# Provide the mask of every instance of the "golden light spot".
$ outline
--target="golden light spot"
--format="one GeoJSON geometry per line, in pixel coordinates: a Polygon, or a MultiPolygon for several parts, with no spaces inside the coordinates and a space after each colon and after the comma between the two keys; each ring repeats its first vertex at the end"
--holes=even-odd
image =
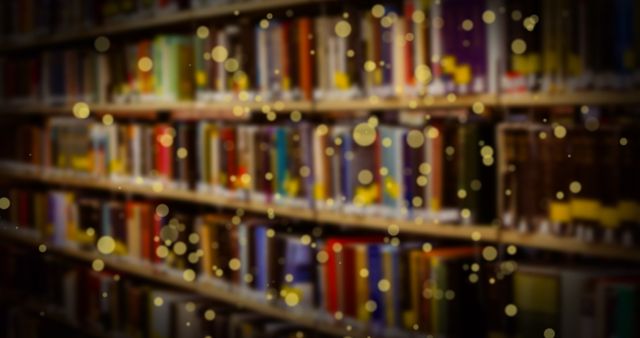
{"type": "Polygon", "coordinates": [[[319,251],[316,255],[316,259],[318,262],[319,263],[323,264],[327,262],[328,260],[328,256],[327,252],[323,250],[324,251],[319,251]]]}
{"type": "Polygon", "coordinates": [[[362,278],[367,278],[369,275],[369,270],[365,268],[362,268],[359,272],[359,276],[362,278]]]}
{"type": "Polygon", "coordinates": [[[215,311],[211,309],[207,309],[204,314],[204,318],[208,321],[213,321],[215,319],[216,315],[215,311]]]}
{"type": "Polygon", "coordinates": [[[485,109],[485,105],[481,102],[475,102],[472,106],[472,110],[474,113],[479,115],[484,113],[485,109]]]}
{"type": "Polygon", "coordinates": [[[387,232],[392,236],[397,236],[399,233],[400,229],[398,225],[396,224],[390,224],[387,229],[387,232]]]}
{"type": "Polygon", "coordinates": [[[428,178],[426,176],[422,176],[422,175],[417,177],[416,182],[418,186],[423,187],[427,185],[428,183],[428,178]]]}
{"type": "Polygon", "coordinates": [[[416,196],[412,198],[412,202],[411,202],[413,207],[416,208],[421,207],[423,203],[423,199],[419,196],[416,196]]]}
{"type": "Polygon", "coordinates": [[[241,265],[241,264],[240,260],[236,258],[232,258],[229,262],[228,264],[229,268],[233,271],[237,271],[240,269],[241,265]]]}
{"type": "Polygon", "coordinates": [[[367,185],[371,183],[373,180],[373,173],[370,171],[366,169],[362,170],[358,173],[358,179],[359,183],[363,185],[367,185]]]}
{"type": "Polygon", "coordinates": [[[271,172],[267,172],[266,174],[265,172],[265,178],[267,181],[271,181],[273,178],[273,174],[271,172]]]}
{"type": "Polygon", "coordinates": [[[159,136],[158,140],[161,146],[168,148],[172,146],[173,144],[173,136],[167,133],[166,133],[159,136]]]}
{"type": "Polygon", "coordinates": [[[531,32],[532,31],[535,29],[535,26],[537,22],[534,17],[528,17],[523,20],[523,24],[524,28],[531,32]]]}
{"type": "Polygon", "coordinates": [[[285,297],[285,302],[287,306],[291,307],[295,307],[299,303],[300,299],[298,295],[294,292],[289,292],[285,297]]]}
{"type": "Polygon", "coordinates": [[[514,245],[509,245],[506,250],[509,255],[515,255],[517,252],[517,247],[514,245]]]}
{"type": "Polygon", "coordinates": [[[337,22],[334,28],[336,35],[342,38],[346,38],[350,35],[352,30],[351,26],[349,22],[344,20],[339,20],[341,21],[337,22]]]}
{"type": "Polygon", "coordinates": [[[92,261],[92,269],[95,271],[99,272],[103,270],[105,266],[104,261],[100,259],[96,259],[92,261]]]}
{"type": "Polygon", "coordinates": [[[417,24],[420,24],[424,22],[426,18],[424,11],[420,10],[415,10],[412,14],[412,21],[417,24]]]}
{"type": "Polygon", "coordinates": [[[516,305],[512,304],[507,304],[509,305],[506,305],[504,310],[505,314],[509,317],[513,317],[517,315],[518,311],[518,309],[516,305]]]}
{"type": "Polygon", "coordinates": [[[385,279],[383,279],[379,281],[377,285],[380,292],[386,292],[390,290],[390,287],[391,285],[389,281],[385,279]]]}
{"type": "Polygon", "coordinates": [[[483,158],[484,157],[489,157],[493,156],[494,152],[493,148],[490,146],[486,145],[482,147],[480,152],[483,158]]]}
{"type": "Polygon", "coordinates": [[[490,166],[494,164],[494,158],[492,157],[484,157],[483,160],[483,164],[486,166],[490,166]]]}
{"type": "Polygon", "coordinates": [[[387,176],[388,174],[388,168],[384,167],[381,167],[379,170],[379,174],[382,176],[387,176]]]}
{"type": "Polygon", "coordinates": [[[438,137],[439,135],[439,130],[436,128],[432,126],[428,126],[430,127],[427,127],[427,133],[426,131],[427,137],[429,137],[430,139],[434,139],[438,137]]]}
{"type": "Polygon", "coordinates": [[[475,283],[478,282],[479,278],[478,274],[474,273],[471,273],[468,278],[471,283],[475,283]]]}
{"type": "Polygon", "coordinates": [[[371,12],[374,18],[382,18],[385,14],[385,10],[384,6],[380,4],[377,4],[372,7],[371,12]]]}
{"type": "Polygon", "coordinates": [[[310,236],[307,234],[303,235],[302,235],[300,240],[303,245],[309,245],[311,242],[311,236],[310,236]]]}
{"type": "Polygon", "coordinates": [[[556,192],[556,197],[559,201],[560,200],[564,199],[564,192],[560,191],[556,192]]]}
{"type": "Polygon", "coordinates": [[[381,19],[381,26],[388,28],[392,26],[394,22],[393,16],[387,15],[381,19]]]}
{"type": "Polygon", "coordinates": [[[290,113],[290,117],[291,121],[295,122],[299,122],[301,120],[302,116],[301,112],[297,110],[295,110],[290,113]]]}
{"type": "Polygon", "coordinates": [[[427,253],[431,251],[433,247],[431,243],[424,243],[422,246],[422,250],[423,252],[427,252],[427,253]]]}
{"type": "Polygon", "coordinates": [[[512,41],[511,45],[511,49],[514,54],[520,55],[525,53],[527,48],[526,42],[522,39],[516,39],[512,41]]]}
{"type": "Polygon", "coordinates": [[[239,62],[234,58],[229,58],[224,61],[224,67],[227,72],[234,72],[238,70],[239,68],[239,62]]]}
{"type": "Polygon", "coordinates": [[[414,71],[414,75],[417,81],[422,84],[428,84],[432,79],[432,73],[430,69],[427,65],[422,64],[417,66],[416,67],[414,71]]]}
{"type": "Polygon", "coordinates": [[[572,193],[577,194],[582,190],[582,186],[580,182],[576,181],[574,181],[570,183],[569,189],[572,193]]]}
{"type": "Polygon", "coordinates": [[[374,313],[377,308],[377,304],[376,302],[372,300],[368,300],[365,304],[365,309],[366,311],[372,313],[373,311],[374,313]]]}
{"type": "Polygon", "coordinates": [[[187,247],[185,243],[183,242],[176,242],[173,247],[173,249],[174,253],[180,256],[186,253],[187,247]]]}
{"type": "Polygon", "coordinates": [[[112,253],[115,249],[116,243],[114,239],[112,237],[108,236],[102,236],[97,242],[97,248],[100,253],[103,254],[107,255],[112,253]]]}
{"type": "Polygon", "coordinates": [[[169,213],[169,207],[165,204],[162,203],[156,206],[156,214],[160,217],[166,217],[169,213]]]}
{"type": "Polygon", "coordinates": [[[459,189],[457,192],[457,197],[460,199],[465,199],[467,197],[467,193],[465,189],[459,189]]]}
{"type": "Polygon", "coordinates": [[[99,52],[102,53],[107,52],[110,47],[110,40],[106,37],[104,36],[100,36],[95,39],[94,44],[95,49],[99,52]]]}
{"type": "Polygon", "coordinates": [[[496,16],[494,12],[490,10],[487,10],[483,12],[482,18],[483,22],[487,24],[491,24],[495,22],[496,18],[496,16]]]}
{"type": "Polygon", "coordinates": [[[555,336],[555,331],[551,328],[548,328],[543,331],[544,338],[554,338],[555,336]]]}
{"type": "Polygon", "coordinates": [[[480,232],[476,231],[474,231],[473,233],[472,231],[471,237],[472,241],[474,241],[476,242],[481,240],[482,236],[480,232]]]}
{"type": "Polygon", "coordinates": [[[373,72],[376,68],[377,67],[375,62],[370,60],[367,60],[364,64],[364,70],[367,72],[373,72]]]}
{"type": "Polygon", "coordinates": [[[545,140],[547,137],[547,133],[543,131],[544,132],[540,132],[538,135],[541,140],[545,140]]]}
{"type": "Polygon", "coordinates": [[[263,29],[265,29],[269,28],[270,22],[269,24],[269,20],[265,19],[262,19],[259,24],[259,26],[263,29]]]}
{"type": "Polygon", "coordinates": [[[47,251],[47,247],[46,244],[40,244],[38,247],[38,251],[41,253],[45,253],[47,251]]]}
{"type": "Polygon", "coordinates": [[[347,57],[352,58],[355,56],[355,51],[351,49],[349,49],[346,53],[347,57]]]}
{"type": "Polygon", "coordinates": [[[79,119],[85,119],[89,117],[90,113],[90,109],[87,103],[82,102],[78,102],[73,106],[72,111],[74,116],[79,119]]]}
{"type": "Polygon", "coordinates": [[[309,176],[311,172],[310,168],[307,166],[303,166],[299,169],[299,173],[301,177],[305,178],[309,176]]]}
{"type": "Polygon", "coordinates": [[[205,39],[209,36],[210,32],[209,28],[205,26],[199,26],[197,29],[196,33],[197,37],[201,39],[205,39]]]}
{"type": "Polygon", "coordinates": [[[163,305],[164,303],[164,302],[163,298],[158,296],[154,298],[153,302],[156,307],[159,307],[163,305]]]}
{"type": "Polygon", "coordinates": [[[340,253],[342,250],[342,244],[338,243],[335,243],[332,248],[332,250],[336,253],[340,253]]]}
{"type": "Polygon", "coordinates": [[[372,116],[368,118],[367,123],[368,124],[373,128],[377,127],[379,123],[379,121],[377,117],[376,116],[372,116]]]}
{"type": "Polygon", "coordinates": [[[188,155],[188,150],[186,148],[182,147],[179,147],[177,151],[177,157],[180,159],[185,159],[188,155]]]}
{"type": "Polygon", "coordinates": [[[195,280],[196,274],[194,270],[190,269],[186,269],[183,273],[183,279],[188,282],[191,282],[195,280]]]}
{"type": "Polygon", "coordinates": [[[353,134],[353,138],[356,143],[361,146],[368,146],[374,143],[376,136],[376,132],[374,128],[367,123],[359,123],[354,129],[353,134]]]}
{"type": "Polygon", "coordinates": [[[462,26],[463,30],[467,31],[471,31],[473,29],[474,25],[473,21],[469,19],[467,19],[462,22],[462,26]]]}
{"type": "Polygon", "coordinates": [[[416,130],[412,130],[408,132],[407,137],[407,144],[412,148],[416,149],[421,147],[424,143],[425,139],[424,134],[420,131],[416,130]]]}
{"type": "Polygon", "coordinates": [[[478,272],[480,269],[480,265],[477,263],[473,263],[471,266],[471,270],[474,272],[478,272]]]}
{"type": "Polygon", "coordinates": [[[496,259],[498,255],[498,253],[497,249],[493,246],[487,246],[483,249],[482,254],[483,258],[488,261],[492,261],[496,259]]]}
{"type": "Polygon", "coordinates": [[[214,47],[211,52],[211,56],[214,61],[220,63],[224,62],[227,58],[228,57],[228,53],[227,49],[223,46],[218,46],[214,47]]]}
{"type": "Polygon", "coordinates": [[[284,276],[284,278],[285,282],[289,283],[293,282],[293,275],[289,273],[284,276]]]}
{"type": "Polygon", "coordinates": [[[156,256],[159,258],[166,258],[169,254],[169,250],[166,246],[162,245],[159,245],[156,249],[156,256]]]}
{"type": "Polygon", "coordinates": [[[517,21],[521,20],[522,18],[522,12],[518,10],[514,10],[511,14],[511,16],[512,20],[517,21]]]}
{"type": "Polygon", "coordinates": [[[621,137],[619,141],[619,144],[622,146],[626,146],[628,143],[628,139],[625,137],[621,137]]]}
{"type": "Polygon", "coordinates": [[[480,180],[476,179],[473,179],[470,185],[472,190],[474,191],[478,191],[482,188],[482,184],[480,180]]]}
{"type": "Polygon", "coordinates": [[[1,210],[5,210],[9,208],[11,204],[10,200],[6,197],[2,197],[1,199],[0,197],[0,208],[1,210]]]}
{"type": "Polygon", "coordinates": [[[565,137],[567,133],[567,129],[563,126],[562,125],[559,125],[555,126],[553,131],[555,137],[561,139],[565,137]]]}
{"type": "Polygon", "coordinates": [[[463,219],[467,219],[471,217],[471,211],[467,208],[465,208],[460,211],[460,215],[463,219]]]}
{"type": "Polygon", "coordinates": [[[143,72],[147,72],[151,70],[153,66],[153,64],[152,60],[148,57],[145,56],[145,57],[140,58],[138,61],[138,68],[143,72]]]}

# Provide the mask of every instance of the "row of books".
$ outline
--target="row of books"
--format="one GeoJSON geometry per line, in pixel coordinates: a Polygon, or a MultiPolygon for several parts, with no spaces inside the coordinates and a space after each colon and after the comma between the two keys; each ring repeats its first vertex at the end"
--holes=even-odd
{"type": "Polygon", "coordinates": [[[640,236],[638,224],[640,224],[640,182],[635,174],[640,167],[638,127],[635,123],[607,124],[600,125],[593,117],[587,117],[584,124],[574,124],[570,122],[554,122],[546,124],[529,122],[508,122],[499,126],[499,148],[501,152],[500,178],[504,193],[502,197],[501,213],[502,223],[507,227],[527,232],[547,233],[580,238],[588,242],[600,241],[611,244],[637,245],[640,236]]]}
{"type": "Polygon", "coordinates": [[[392,97],[413,97],[432,95],[538,91],[551,92],[593,89],[619,89],[635,87],[639,83],[637,40],[640,35],[632,24],[638,7],[630,0],[616,0],[615,6],[607,6],[596,1],[560,2],[548,0],[502,2],[498,1],[448,0],[437,2],[406,0],[401,3],[387,3],[374,6],[345,5],[343,14],[314,17],[256,19],[244,18],[233,24],[202,26],[192,35],[162,35],[136,42],[114,42],[110,48],[95,50],[55,50],[28,57],[7,57],[2,68],[4,98],[49,102],[86,100],[124,102],[195,100],[202,101],[233,100],[350,99],[363,96],[392,97]],[[22,79],[17,75],[30,74],[22,79]]]}
{"type": "Polygon", "coordinates": [[[10,1],[0,1],[0,41],[9,42],[17,42],[32,39],[45,38],[53,34],[67,34],[89,29],[120,23],[124,23],[139,20],[146,20],[156,17],[191,8],[202,8],[221,4],[246,2],[246,0],[95,0],[88,1],[75,0],[26,0],[18,2],[10,1]]]}
{"type": "Polygon", "coordinates": [[[432,118],[427,126],[421,121],[417,127],[384,124],[374,116],[366,120],[341,122],[331,125],[305,122],[268,124],[237,124],[208,121],[145,122],[104,124],[86,119],[50,118],[44,128],[30,125],[18,127],[17,159],[49,168],[139,183],[161,182],[180,188],[191,188],[201,192],[243,200],[325,210],[341,210],[351,213],[399,217],[418,217],[445,222],[490,222],[495,212],[491,199],[479,196],[493,196],[495,191],[493,129],[488,122],[472,119],[462,122],[454,118],[432,118]]]}
{"type": "MultiPolygon", "coordinates": [[[[237,222],[219,215],[196,215],[195,232],[198,236],[200,275],[202,280],[218,279],[272,296],[301,311],[311,311],[311,306],[318,306],[357,329],[357,322],[349,322],[349,317],[369,321],[372,326],[397,326],[424,333],[447,337],[485,336],[496,333],[526,337],[539,337],[542,333],[602,337],[634,337],[640,328],[635,320],[640,312],[637,302],[640,282],[637,272],[628,266],[611,263],[607,268],[573,263],[569,266],[527,258],[526,252],[515,254],[513,250],[501,253],[502,259],[496,262],[478,248],[419,242],[414,239],[387,240],[377,235],[332,234],[327,228],[321,236],[312,229],[309,236],[284,225],[254,219],[237,222]]],[[[170,312],[162,306],[172,304],[176,299],[194,302],[195,296],[173,298],[174,293],[142,289],[153,293],[128,293],[124,299],[116,296],[126,282],[115,282],[112,272],[99,281],[74,281],[80,275],[76,270],[64,278],[33,278],[33,274],[23,271],[38,265],[20,262],[7,270],[10,277],[21,270],[28,281],[16,283],[24,286],[35,285],[38,295],[47,289],[50,297],[63,306],[71,317],[80,312],[80,318],[99,318],[105,330],[128,329],[125,318],[141,319],[127,310],[144,308],[152,299],[155,305],[148,308],[152,315],[155,311],[170,312]],[[96,286],[92,297],[79,297],[67,302],[65,294],[39,284],[58,280],[68,292],[96,286]],[[108,292],[107,315],[84,315],[97,313],[73,304],[86,300],[106,302],[102,292],[108,292]],[[115,300],[134,302],[112,313],[115,300]],[[158,296],[164,305],[156,305],[158,296]]],[[[172,320],[166,319],[153,324],[169,330],[172,320]]],[[[135,325],[136,330],[145,330],[145,325],[135,325]]],[[[172,306],[176,315],[183,311],[172,306]]],[[[12,255],[2,255],[3,262],[12,255]]]]}
{"type": "Polygon", "coordinates": [[[3,248],[2,270],[5,274],[3,281],[3,295],[11,295],[24,298],[19,302],[7,304],[0,313],[6,316],[7,325],[2,327],[3,336],[14,338],[40,337],[62,334],[70,336],[139,337],[161,338],[176,337],[192,338],[209,336],[214,337],[259,338],[331,337],[303,327],[237,308],[232,304],[223,304],[207,299],[200,295],[178,290],[163,288],[148,282],[141,282],[115,271],[98,271],[49,256],[39,257],[15,248],[3,248]],[[26,304],[34,304],[26,308],[20,307],[26,304]],[[54,320],[53,324],[47,321],[54,320]]]}
{"type": "Polygon", "coordinates": [[[453,314],[470,322],[476,322],[480,306],[477,285],[469,281],[468,276],[473,273],[467,266],[479,260],[479,251],[472,247],[441,247],[437,244],[414,241],[405,243],[378,235],[351,234],[320,228],[308,233],[284,223],[246,216],[242,218],[215,214],[198,214],[150,201],[112,201],[65,191],[34,191],[27,189],[12,189],[7,194],[13,201],[9,211],[0,214],[0,218],[24,229],[32,229],[56,245],[75,245],[80,248],[97,248],[102,253],[120,255],[134,262],[151,262],[180,272],[189,271],[203,279],[212,279],[227,285],[235,285],[276,306],[286,306],[309,310],[319,308],[336,318],[354,321],[354,326],[366,322],[378,328],[401,328],[459,336],[465,330],[445,320],[453,314]],[[424,288],[457,296],[419,300],[424,288]],[[112,242],[105,253],[105,238],[112,242]]]}

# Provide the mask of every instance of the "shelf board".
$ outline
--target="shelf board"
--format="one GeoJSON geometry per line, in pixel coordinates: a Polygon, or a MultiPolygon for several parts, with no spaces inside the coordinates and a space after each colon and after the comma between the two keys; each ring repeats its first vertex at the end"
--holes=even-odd
{"type": "Polygon", "coordinates": [[[537,249],[579,254],[595,257],[617,259],[640,262],[640,250],[613,245],[586,243],[577,239],[535,234],[528,234],[502,229],[494,225],[472,224],[474,225],[445,224],[423,221],[419,218],[407,219],[400,219],[352,214],[336,211],[301,208],[252,202],[223,197],[209,193],[203,193],[182,189],[175,189],[164,186],[160,189],[152,185],[129,183],[118,183],[105,179],[87,176],[83,178],[76,175],[46,174],[40,170],[25,167],[18,168],[0,163],[0,176],[9,179],[22,180],[75,188],[90,189],[145,196],[151,198],[178,201],[231,209],[239,209],[267,216],[283,217],[323,224],[329,224],[356,229],[371,230],[386,232],[392,224],[398,225],[401,234],[406,234],[471,241],[512,244],[537,249]]]}
{"type": "Polygon", "coordinates": [[[571,106],[586,105],[628,105],[640,103],[640,91],[635,90],[633,91],[590,91],[567,93],[558,93],[554,94],[540,93],[512,94],[504,94],[500,96],[498,105],[506,108],[525,107],[571,106]]]}
{"type": "Polygon", "coordinates": [[[578,254],[597,257],[626,260],[631,261],[640,262],[640,250],[617,245],[613,245],[589,243],[573,238],[559,237],[551,235],[522,233],[514,230],[502,230],[500,233],[500,240],[502,243],[560,252],[578,254]]]}
{"type": "MultiPolygon", "coordinates": [[[[246,118],[246,115],[237,115],[233,113],[234,108],[240,107],[252,112],[269,111],[286,114],[296,110],[306,113],[321,114],[352,112],[364,112],[374,110],[410,110],[414,111],[463,108],[468,108],[477,103],[482,103],[485,107],[496,108],[509,108],[593,105],[625,105],[640,104],[640,91],[628,92],[594,92],[555,94],[536,94],[474,95],[455,97],[432,97],[413,99],[406,98],[398,99],[386,99],[370,98],[347,100],[331,100],[317,101],[305,100],[258,102],[252,101],[183,102],[127,103],[101,103],[89,104],[91,111],[99,115],[106,114],[132,116],[154,114],[158,112],[167,112],[178,118],[220,118],[235,119],[246,118]]],[[[4,114],[71,114],[72,104],[54,105],[26,103],[22,104],[9,104],[0,105],[0,112],[4,114]]]]}
{"type": "Polygon", "coordinates": [[[177,11],[173,13],[127,20],[126,22],[109,24],[104,26],[86,29],[77,29],[71,32],[49,35],[31,39],[25,38],[16,43],[4,42],[4,46],[0,48],[0,52],[8,52],[85,40],[101,36],[107,36],[151,29],[161,27],[182,24],[216,18],[229,17],[237,14],[242,15],[248,13],[262,12],[284,8],[291,8],[327,2],[336,0],[271,0],[267,1],[251,0],[252,1],[221,4],[200,8],[177,11]]]}

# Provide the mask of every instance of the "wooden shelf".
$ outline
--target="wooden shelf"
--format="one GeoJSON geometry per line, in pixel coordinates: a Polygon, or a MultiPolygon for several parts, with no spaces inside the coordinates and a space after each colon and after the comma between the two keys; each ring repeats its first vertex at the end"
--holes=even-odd
{"type": "Polygon", "coordinates": [[[398,219],[349,214],[343,212],[293,207],[244,201],[182,189],[176,189],[149,185],[126,183],[118,183],[105,179],[87,176],[83,178],[76,175],[47,174],[40,170],[25,166],[17,167],[4,163],[0,163],[0,176],[7,179],[22,180],[73,188],[90,189],[145,196],[151,198],[187,202],[236,210],[240,209],[259,214],[270,215],[323,224],[329,224],[358,229],[370,229],[386,232],[392,224],[398,225],[401,234],[419,235],[437,238],[446,238],[460,240],[513,244],[530,248],[578,254],[595,257],[616,259],[640,262],[640,250],[613,245],[586,243],[577,239],[535,234],[527,234],[514,231],[505,230],[493,225],[475,225],[441,224],[423,221],[418,218],[410,219],[398,219]]]}
{"type": "MultiPolygon", "coordinates": [[[[187,281],[180,277],[180,271],[173,271],[163,266],[144,262],[137,263],[124,257],[102,255],[96,252],[78,249],[72,245],[66,246],[57,246],[46,242],[47,248],[46,254],[53,254],[87,263],[100,259],[104,262],[105,268],[175,288],[191,292],[241,308],[300,325],[324,333],[339,336],[351,336],[364,337],[373,333],[368,327],[355,327],[345,322],[334,320],[322,310],[302,308],[291,308],[259,299],[245,289],[221,281],[215,282],[206,278],[199,278],[192,282],[187,281]],[[346,328],[350,325],[351,329],[346,328]]],[[[35,251],[42,242],[27,231],[5,226],[0,227],[0,240],[31,247],[35,251]]],[[[376,337],[398,337],[398,331],[394,331],[393,334],[376,332],[376,337]]],[[[411,332],[403,331],[400,336],[406,337],[425,338],[411,332]]]]}
{"type": "MultiPolygon", "coordinates": [[[[537,94],[475,95],[455,97],[431,97],[415,99],[365,99],[314,101],[305,100],[295,101],[278,101],[264,102],[246,101],[192,102],[143,103],[121,104],[117,103],[89,104],[92,112],[99,115],[106,114],[132,116],[154,114],[160,112],[167,112],[178,118],[214,118],[237,119],[248,118],[246,114],[242,115],[234,114],[234,107],[255,112],[271,111],[278,114],[287,114],[295,110],[306,113],[319,114],[350,112],[364,112],[374,110],[425,110],[469,108],[478,103],[491,108],[508,108],[593,105],[627,105],[640,104],[640,91],[629,92],[593,92],[558,94],[537,94]]],[[[17,104],[0,105],[0,114],[71,114],[73,105],[17,104]]]]}
{"type": "Polygon", "coordinates": [[[126,22],[112,24],[101,27],[97,27],[84,30],[79,29],[66,33],[47,35],[32,39],[25,38],[15,43],[4,42],[0,52],[8,52],[40,47],[67,43],[77,41],[90,39],[100,36],[108,36],[168,26],[200,21],[209,19],[226,17],[286,8],[291,8],[329,2],[334,0],[272,0],[266,1],[252,0],[245,2],[237,2],[179,11],[173,13],[127,20],[126,22]]]}
{"type": "Polygon", "coordinates": [[[617,245],[612,245],[589,243],[573,238],[566,238],[550,235],[521,233],[514,230],[502,230],[500,233],[500,242],[507,244],[511,244],[541,249],[569,253],[580,254],[597,257],[626,260],[640,262],[640,250],[617,245]]]}
{"type": "Polygon", "coordinates": [[[630,91],[590,91],[570,93],[566,93],[548,94],[544,93],[538,94],[504,94],[500,96],[498,105],[504,107],[535,107],[558,106],[600,105],[630,105],[640,103],[640,92],[636,90],[630,91]]]}

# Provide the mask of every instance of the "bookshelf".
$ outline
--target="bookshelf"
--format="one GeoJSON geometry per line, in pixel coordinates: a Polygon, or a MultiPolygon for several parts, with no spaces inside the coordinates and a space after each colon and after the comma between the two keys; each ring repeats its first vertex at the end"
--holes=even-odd
{"type": "MultiPolygon", "coordinates": [[[[97,259],[102,260],[106,268],[167,286],[191,292],[244,309],[248,309],[262,314],[304,326],[322,333],[344,336],[351,336],[364,337],[373,333],[370,328],[360,327],[355,326],[351,323],[343,323],[317,310],[288,308],[283,304],[279,305],[271,303],[264,298],[258,298],[255,293],[251,294],[239,287],[202,278],[192,282],[185,281],[179,273],[147,263],[138,263],[130,261],[123,257],[102,255],[98,253],[79,249],[72,246],[56,246],[48,244],[45,252],[89,264],[97,259]]],[[[32,248],[34,252],[42,242],[27,232],[20,231],[5,225],[0,227],[0,239],[32,248]]],[[[376,337],[398,337],[398,332],[381,333],[376,331],[376,337]]],[[[422,338],[424,336],[403,331],[400,336],[422,338]]]]}
{"type": "Polygon", "coordinates": [[[391,224],[397,225],[403,234],[410,234],[430,237],[502,244],[511,244],[531,248],[603,258],[626,260],[632,262],[640,262],[640,250],[613,245],[587,243],[576,239],[540,234],[527,234],[512,230],[506,230],[493,225],[464,225],[423,223],[420,219],[406,220],[375,218],[359,215],[352,215],[341,212],[315,210],[247,202],[179,189],[163,187],[154,189],[153,185],[118,182],[90,177],[83,178],[63,173],[46,173],[36,168],[22,166],[18,169],[6,164],[1,164],[0,171],[4,178],[44,183],[49,185],[106,191],[125,194],[141,195],[145,197],[194,203],[230,209],[241,209],[255,213],[267,215],[272,214],[276,217],[285,217],[324,224],[330,224],[353,228],[376,230],[386,232],[391,224]]]}
{"type": "MultiPolygon", "coordinates": [[[[566,292],[564,263],[596,273],[600,263],[628,268],[630,277],[640,260],[637,227],[640,221],[638,186],[632,173],[638,168],[636,138],[640,125],[631,117],[640,101],[640,75],[635,22],[640,10],[627,17],[623,6],[581,2],[525,1],[398,1],[342,2],[334,0],[154,0],[114,9],[91,7],[77,0],[79,12],[60,5],[64,20],[52,14],[49,23],[32,22],[38,0],[29,0],[25,6],[0,5],[0,12],[20,14],[0,30],[0,114],[8,127],[0,131],[8,148],[0,157],[0,179],[8,188],[2,202],[11,223],[0,227],[0,241],[25,246],[35,254],[46,244],[46,254],[87,265],[100,258],[113,271],[220,302],[320,332],[343,337],[420,337],[423,332],[446,337],[456,324],[433,309],[443,300],[465,301],[450,306],[465,324],[496,309],[499,335],[515,335],[526,317],[527,305],[517,294],[537,294],[519,284],[538,263],[566,292]],[[476,290],[488,291],[495,284],[503,297],[479,311],[474,306],[476,290]],[[284,303],[290,287],[309,300],[308,287],[314,292],[313,307],[287,307],[284,303]],[[119,256],[93,250],[104,237],[125,245],[119,256]],[[528,137],[508,131],[521,123],[527,129],[537,124],[546,130],[528,137]],[[588,186],[604,171],[611,172],[611,190],[588,186]],[[162,237],[175,228],[193,233],[177,242],[162,237]],[[176,250],[177,244],[201,249],[184,256],[176,250]],[[179,202],[170,219],[161,202],[179,202]],[[512,319],[505,305],[519,307],[520,317],[512,319]],[[502,265],[517,260],[518,271],[503,271],[502,265]],[[559,141],[554,152],[537,139],[559,141]],[[66,232],[66,228],[85,231],[90,240],[66,232]],[[609,213],[593,216],[593,204],[609,213]],[[82,115],[73,106],[83,102],[82,115]],[[534,158],[544,153],[555,160],[534,158]],[[553,230],[539,224],[553,223],[553,230]]],[[[628,292],[597,278],[607,292],[628,292]]],[[[559,306],[554,318],[570,318],[559,306]]]]}

